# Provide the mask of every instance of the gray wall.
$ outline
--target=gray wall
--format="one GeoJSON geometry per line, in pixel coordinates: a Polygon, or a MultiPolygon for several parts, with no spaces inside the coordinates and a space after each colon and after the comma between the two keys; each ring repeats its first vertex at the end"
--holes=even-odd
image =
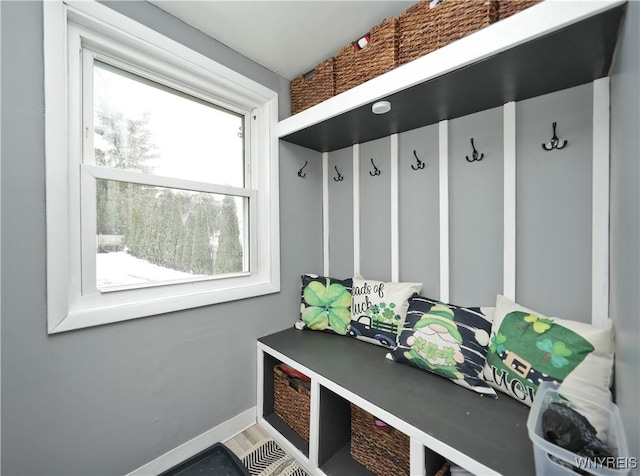
{"type": "Polygon", "coordinates": [[[353,149],[349,147],[329,153],[328,160],[329,177],[328,182],[329,195],[328,199],[329,213],[329,227],[331,231],[329,238],[329,275],[341,279],[353,276],[354,272],[353,239],[353,149]]]}
{"type": "Polygon", "coordinates": [[[591,301],[592,181],[592,147],[593,85],[587,84],[520,102],[517,106],[517,198],[517,220],[516,296],[519,303],[544,313],[583,322],[591,322],[591,301]],[[569,141],[562,150],[544,151],[541,143],[548,143],[552,136],[553,121],[557,122],[557,134],[560,139],[569,141]]]}
{"type": "MultiPolygon", "coordinates": [[[[611,79],[612,105],[611,140],[611,316],[614,320],[616,331],[616,367],[615,386],[617,402],[621,410],[631,454],[640,460],[640,416],[638,400],[640,393],[640,299],[638,291],[640,287],[640,72],[640,2],[633,1],[628,3],[626,16],[617,49],[611,79]]],[[[640,470],[636,470],[634,474],[640,474],[640,470]]]]}
{"type": "Polygon", "coordinates": [[[390,255],[391,243],[391,210],[389,197],[391,192],[390,169],[391,160],[390,155],[390,137],[380,139],[361,144],[360,149],[360,247],[360,272],[365,278],[386,281],[391,280],[391,259],[390,255]],[[381,174],[371,176],[377,168],[381,174]]]}
{"type": "Polygon", "coordinates": [[[427,296],[440,296],[440,289],[439,202],[438,124],[405,132],[399,136],[398,170],[398,208],[403,211],[399,215],[399,277],[402,282],[423,282],[423,294],[427,296]],[[412,166],[418,167],[416,156],[425,164],[423,169],[414,170],[412,166]]]}
{"type": "Polygon", "coordinates": [[[450,302],[468,306],[494,306],[496,295],[503,290],[503,145],[502,133],[503,112],[501,107],[488,110],[449,121],[449,168],[450,302]],[[466,158],[472,158],[471,137],[479,154],[485,154],[481,160],[470,163],[466,158]]]}
{"type": "MultiPolygon", "coordinates": [[[[280,150],[281,255],[281,293],[50,336],[46,332],[46,306],[45,189],[42,3],[1,1],[2,180],[2,342],[2,469],[2,475],[117,475],[131,471],[256,405],[256,337],[293,325],[299,308],[300,274],[322,270],[321,182],[298,178],[296,171],[309,158],[308,175],[319,173],[320,155],[285,143],[280,150]]],[[[282,79],[145,2],[115,3],[116,8],[272,88],[288,95],[282,79]]]]}

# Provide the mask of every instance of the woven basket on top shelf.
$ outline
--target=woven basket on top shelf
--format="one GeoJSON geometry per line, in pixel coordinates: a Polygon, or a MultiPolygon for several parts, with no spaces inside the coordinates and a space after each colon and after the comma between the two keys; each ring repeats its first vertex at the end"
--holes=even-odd
{"type": "Polygon", "coordinates": [[[498,17],[498,5],[496,0],[445,0],[431,9],[429,0],[421,0],[399,16],[399,42],[398,65],[404,64],[449,44],[497,21],[498,17]]]}
{"type": "Polygon", "coordinates": [[[369,43],[361,49],[356,49],[353,44],[347,45],[337,52],[335,57],[336,85],[336,94],[341,93],[393,69],[397,66],[398,52],[398,18],[388,18],[378,25],[372,28],[369,35],[370,39],[369,43]]]}
{"type": "Polygon", "coordinates": [[[315,105],[334,96],[335,94],[335,79],[334,58],[330,58],[316,66],[312,72],[297,77],[290,82],[291,107],[293,115],[315,105]]]}
{"type": "Polygon", "coordinates": [[[438,48],[438,8],[430,8],[430,2],[426,0],[422,0],[400,14],[399,21],[399,51],[398,64],[405,64],[438,48]]]}
{"type": "Polygon", "coordinates": [[[274,374],[274,410],[277,416],[281,418],[286,424],[306,441],[309,441],[310,403],[310,390],[301,384],[295,379],[290,378],[276,365],[273,370],[274,374]]]}
{"type": "Polygon", "coordinates": [[[442,9],[440,16],[440,23],[438,35],[438,40],[441,47],[466,36],[497,21],[498,17],[498,5],[496,1],[490,0],[480,1],[458,0],[445,0],[437,7],[442,9]]]}
{"type": "Polygon", "coordinates": [[[390,426],[387,431],[377,428],[374,422],[374,416],[351,403],[351,454],[354,459],[378,476],[396,476],[409,475],[410,469],[410,441],[408,436],[390,426]]]}
{"type": "Polygon", "coordinates": [[[538,3],[542,0],[498,0],[498,11],[499,19],[501,20],[513,15],[538,3]]]}

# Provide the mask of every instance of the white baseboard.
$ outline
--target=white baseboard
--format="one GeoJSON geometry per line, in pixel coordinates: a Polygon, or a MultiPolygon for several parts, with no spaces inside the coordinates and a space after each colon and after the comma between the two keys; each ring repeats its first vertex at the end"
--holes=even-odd
{"type": "Polygon", "coordinates": [[[229,420],[209,430],[162,455],[154,460],[131,472],[126,476],[141,476],[156,475],[171,468],[176,465],[206,449],[216,443],[227,441],[256,423],[256,407],[252,407],[229,420]]]}

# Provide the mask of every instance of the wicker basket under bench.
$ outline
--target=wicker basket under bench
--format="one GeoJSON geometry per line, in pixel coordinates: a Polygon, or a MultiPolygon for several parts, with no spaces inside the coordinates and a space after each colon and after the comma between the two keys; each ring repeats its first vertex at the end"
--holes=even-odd
{"type": "Polygon", "coordinates": [[[309,442],[310,404],[310,389],[305,386],[295,379],[290,378],[281,370],[279,366],[275,366],[273,370],[274,378],[274,412],[278,416],[294,431],[306,441],[309,442]]]}
{"type": "Polygon", "coordinates": [[[355,405],[351,403],[351,446],[350,451],[353,458],[377,476],[408,476],[410,468],[410,441],[408,436],[392,427],[382,429],[376,426],[374,416],[355,405]]]}

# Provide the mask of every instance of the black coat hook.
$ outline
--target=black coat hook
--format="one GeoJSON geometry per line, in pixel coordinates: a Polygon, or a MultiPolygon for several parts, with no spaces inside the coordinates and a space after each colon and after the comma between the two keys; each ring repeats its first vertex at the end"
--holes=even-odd
{"type": "Polygon", "coordinates": [[[414,170],[424,169],[424,168],[426,164],[418,158],[416,150],[414,148],[413,152],[414,156],[417,161],[417,164],[412,164],[411,167],[414,170]]]}
{"type": "Polygon", "coordinates": [[[469,156],[466,156],[466,160],[469,162],[473,162],[482,160],[484,157],[484,153],[478,155],[478,152],[475,147],[473,138],[470,139],[473,150],[472,154],[472,158],[470,160],[469,156]]]}
{"type": "Polygon", "coordinates": [[[372,176],[377,176],[381,174],[381,173],[380,169],[377,168],[373,161],[373,158],[371,158],[371,162],[374,168],[374,171],[369,171],[369,174],[372,176]]]}
{"type": "Polygon", "coordinates": [[[302,167],[297,173],[299,177],[304,178],[306,175],[307,174],[302,172],[303,170],[307,165],[308,161],[305,161],[305,163],[302,167]]]}
{"type": "Polygon", "coordinates": [[[556,130],[557,122],[553,122],[552,126],[553,130],[553,135],[551,141],[547,144],[542,143],[542,148],[547,151],[551,151],[551,150],[555,149],[559,150],[563,148],[567,145],[568,141],[566,140],[559,146],[560,141],[556,134],[556,130]]]}
{"type": "Polygon", "coordinates": [[[334,181],[338,182],[343,181],[344,178],[340,173],[337,168],[337,165],[333,167],[335,168],[337,175],[337,177],[333,177],[334,181]]]}

